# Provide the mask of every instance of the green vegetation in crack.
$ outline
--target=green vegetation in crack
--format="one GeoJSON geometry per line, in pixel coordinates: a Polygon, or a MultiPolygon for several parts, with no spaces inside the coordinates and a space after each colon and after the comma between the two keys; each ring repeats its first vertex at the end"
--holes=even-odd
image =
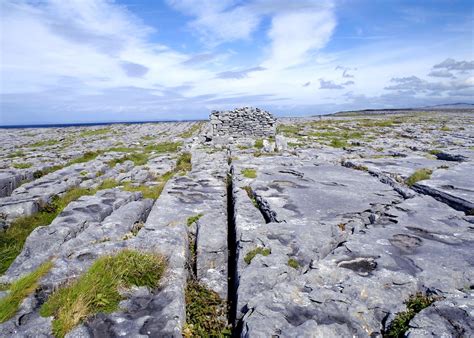
{"type": "Polygon", "coordinates": [[[32,164],[27,162],[22,162],[24,163],[13,163],[13,165],[12,166],[17,169],[26,169],[32,167],[32,164]]]}
{"type": "Polygon", "coordinates": [[[46,262],[39,267],[34,271],[22,277],[8,286],[9,293],[0,300],[0,324],[10,319],[15,315],[23,300],[37,289],[39,279],[49,271],[53,265],[51,262],[46,262]]]}
{"type": "Polygon", "coordinates": [[[231,337],[231,332],[230,328],[227,323],[226,312],[226,302],[214,291],[209,289],[197,281],[193,279],[188,281],[185,294],[186,308],[186,323],[183,329],[183,336],[187,338],[190,337],[231,337]]]}
{"type": "Polygon", "coordinates": [[[440,298],[435,296],[428,296],[421,293],[417,293],[414,295],[410,296],[408,300],[405,302],[407,310],[397,314],[386,331],[382,334],[384,338],[400,338],[405,337],[405,333],[409,328],[409,323],[415,316],[418,313],[425,308],[429,306],[440,298]]]}
{"type": "Polygon", "coordinates": [[[104,256],[96,260],[92,266],[81,276],[75,281],[53,293],[43,305],[40,310],[40,315],[45,317],[54,316],[53,325],[53,334],[57,337],[63,337],[78,324],[98,313],[110,313],[118,309],[119,302],[123,299],[120,289],[136,286],[143,286],[153,289],[157,288],[165,269],[165,261],[163,257],[154,253],[149,253],[132,250],[122,250],[118,254],[104,256]]]}
{"type": "Polygon", "coordinates": [[[271,249],[269,248],[258,247],[256,248],[251,250],[245,255],[244,260],[247,264],[250,264],[254,257],[257,255],[267,256],[271,254],[271,249]]]}
{"type": "Polygon", "coordinates": [[[246,191],[247,195],[250,199],[253,205],[257,208],[258,208],[258,204],[256,200],[255,196],[251,187],[249,186],[245,186],[241,188],[246,191]]]}
{"type": "Polygon", "coordinates": [[[405,180],[405,182],[408,186],[412,186],[416,183],[420,181],[428,179],[431,177],[432,171],[431,169],[423,168],[424,169],[419,169],[417,170],[405,180]]]}
{"type": "Polygon", "coordinates": [[[200,213],[198,214],[197,214],[193,216],[187,218],[187,225],[190,226],[194,223],[198,221],[204,214],[200,213]]]}

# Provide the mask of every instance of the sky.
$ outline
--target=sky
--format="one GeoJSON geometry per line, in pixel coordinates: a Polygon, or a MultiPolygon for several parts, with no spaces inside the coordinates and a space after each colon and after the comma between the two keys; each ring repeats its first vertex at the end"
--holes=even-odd
{"type": "Polygon", "coordinates": [[[206,119],[211,111],[246,106],[260,107],[280,116],[314,115],[352,109],[413,107],[461,102],[474,103],[474,2],[466,0],[405,0],[156,0],[0,0],[0,125],[206,119]]]}

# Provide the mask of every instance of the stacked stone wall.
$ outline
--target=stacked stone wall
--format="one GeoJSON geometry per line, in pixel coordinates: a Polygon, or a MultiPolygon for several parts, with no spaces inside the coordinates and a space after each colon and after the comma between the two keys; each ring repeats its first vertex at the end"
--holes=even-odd
{"type": "Polygon", "coordinates": [[[212,128],[212,136],[245,136],[266,137],[275,136],[276,120],[271,113],[257,108],[245,107],[243,108],[238,108],[231,111],[212,111],[210,115],[210,121],[212,128]]]}

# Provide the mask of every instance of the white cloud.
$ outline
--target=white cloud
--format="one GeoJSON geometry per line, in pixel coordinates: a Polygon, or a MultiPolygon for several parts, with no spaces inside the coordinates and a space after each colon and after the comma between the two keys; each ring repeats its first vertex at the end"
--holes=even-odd
{"type": "Polygon", "coordinates": [[[268,34],[272,41],[271,52],[271,56],[263,65],[267,67],[286,68],[304,63],[308,61],[310,56],[310,52],[324,47],[329,40],[336,24],[332,9],[323,7],[310,11],[301,11],[279,14],[272,19],[272,26],[268,34]]]}

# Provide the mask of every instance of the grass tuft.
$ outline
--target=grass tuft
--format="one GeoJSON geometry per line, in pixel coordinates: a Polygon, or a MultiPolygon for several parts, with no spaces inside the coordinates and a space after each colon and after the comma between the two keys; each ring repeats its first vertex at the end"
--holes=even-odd
{"type": "Polygon", "coordinates": [[[192,169],[191,157],[191,153],[189,152],[184,152],[178,157],[175,170],[184,174],[192,169]]]}
{"type": "Polygon", "coordinates": [[[258,247],[256,248],[251,250],[245,255],[244,260],[247,264],[250,264],[254,257],[259,254],[265,256],[267,256],[271,254],[271,249],[269,248],[258,247]]]}
{"type": "Polygon", "coordinates": [[[241,170],[241,173],[244,177],[253,179],[257,177],[257,173],[255,169],[246,168],[246,169],[241,170]]]}
{"type": "Polygon", "coordinates": [[[263,143],[263,139],[257,139],[254,144],[254,147],[257,149],[262,149],[264,147],[263,143]]]}
{"type": "Polygon", "coordinates": [[[9,294],[0,300],[0,323],[2,323],[13,317],[16,313],[23,299],[35,291],[38,286],[38,280],[49,271],[53,265],[52,262],[46,262],[39,267],[34,271],[26,275],[9,285],[9,294]]]}
{"type": "Polygon", "coordinates": [[[298,269],[300,266],[299,262],[295,259],[294,258],[290,258],[287,263],[287,265],[295,269],[298,269]]]}
{"type": "Polygon", "coordinates": [[[334,138],[334,139],[331,140],[330,145],[331,146],[335,148],[343,148],[348,146],[348,144],[346,140],[334,138]]]}
{"type": "Polygon", "coordinates": [[[405,182],[408,186],[412,186],[419,181],[428,179],[431,177],[432,171],[431,169],[424,168],[422,169],[416,170],[413,174],[406,179],[405,182]]]}
{"type": "Polygon", "coordinates": [[[163,257],[157,254],[147,253],[131,250],[123,250],[117,254],[105,256],[96,260],[86,273],[67,286],[59,289],[49,297],[40,310],[40,315],[45,317],[54,316],[53,327],[53,334],[58,337],[63,337],[75,326],[93,315],[101,312],[110,313],[118,309],[119,302],[123,299],[118,289],[134,286],[145,286],[153,289],[157,287],[165,269],[165,261],[163,257]]]}
{"type": "Polygon", "coordinates": [[[390,325],[387,331],[383,333],[383,338],[400,338],[405,337],[405,333],[409,328],[409,323],[415,316],[418,313],[425,308],[429,306],[434,302],[440,297],[423,295],[422,293],[417,293],[411,296],[405,303],[408,310],[398,313],[390,325]]]}

